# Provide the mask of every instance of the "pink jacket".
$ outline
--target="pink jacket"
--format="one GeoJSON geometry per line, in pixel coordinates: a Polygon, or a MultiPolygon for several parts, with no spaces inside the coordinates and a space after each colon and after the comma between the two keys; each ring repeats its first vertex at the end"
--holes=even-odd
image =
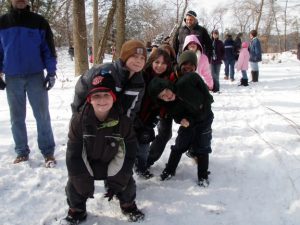
{"type": "Polygon", "coordinates": [[[248,66],[250,57],[250,54],[248,50],[248,46],[249,46],[247,42],[243,42],[242,47],[240,51],[238,61],[237,61],[235,66],[237,70],[237,71],[244,70],[248,70],[248,66]]]}
{"type": "MultiPolygon", "coordinates": [[[[205,54],[202,54],[199,50],[196,52],[198,60],[198,65],[196,71],[203,79],[207,85],[210,91],[211,90],[213,89],[213,79],[211,73],[210,66],[208,58],[205,54]]],[[[190,35],[186,36],[183,47],[183,51],[186,50],[189,43],[194,42],[198,45],[202,52],[203,52],[203,48],[196,35],[190,35]]]]}

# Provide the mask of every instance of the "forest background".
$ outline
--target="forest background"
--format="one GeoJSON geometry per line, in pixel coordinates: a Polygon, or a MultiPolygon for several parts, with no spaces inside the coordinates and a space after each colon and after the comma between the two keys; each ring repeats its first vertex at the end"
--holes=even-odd
{"type": "MultiPolygon", "coordinates": [[[[87,48],[92,45],[94,52],[94,63],[101,63],[105,53],[111,53],[113,45],[116,51],[114,57],[118,57],[119,52],[124,41],[132,38],[143,40],[145,44],[159,41],[168,36],[172,38],[177,29],[183,24],[184,16],[187,10],[194,10],[198,15],[199,24],[207,29],[209,33],[216,28],[221,34],[221,40],[228,32],[234,36],[239,33],[243,33],[244,40],[248,41],[248,33],[253,29],[257,29],[264,53],[273,52],[280,52],[295,49],[300,40],[300,2],[296,0],[232,0],[226,1],[218,0],[214,1],[202,0],[167,0],[163,1],[139,0],[29,0],[32,10],[44,16],[49,22],[53,31],[56,47],[71,46],[75,47],[75,75],[80,75],[89,68],[87,48]]],[[[10,0],[0,0],[0,16],[9,10],[10,0]]]]}

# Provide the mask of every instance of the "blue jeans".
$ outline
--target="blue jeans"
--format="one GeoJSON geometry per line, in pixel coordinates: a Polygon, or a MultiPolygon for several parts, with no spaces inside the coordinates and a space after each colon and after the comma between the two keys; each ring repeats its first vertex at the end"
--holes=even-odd
{"type": "Polygon", "coordinates": [[[259,69],[258,62],[250,62],[250,66],[252,71],[259,71],[259,69]]]}
{"type": "Polygon", "coordinates": [[[214,85],[213,91],[217,92],[218,91],[220,90],[220,86],[219,79],[221,64],[211,64],[211,71],[213,79],[214,85]]]}
{"type": "Polygon", "coordinates": [[[53,155],[54,153],[55,144],[52,130],[48,105],[48,93],[44,87],[43,88],[44,77],[43,73],[37,73],[24,76],[6,76],[6,85],[7,97],[10,110],[11,124],[11,128],[15,145],[15,151],[18,156],[26,156],[29,154],[30,150],[28,146],[27,130],[25,121],[26,117],[26,93],[33,112],[37,125],[38,141],[38,146],[44,157],[53,155]]]}
{"type": "Polygon", "coordinates": [[[244,79],[248,79],[247,75],[247,71],[245,70],[243,70],[241,71],[242,75],[243,80],[244,79]]]}
{"type": "Polygon", "coordinates": [[[225,65],[225,74],[226,76],[230,75],[230,79],[234,79],[234,73],[235,73],[234,69],[235,63],[235,59],[230,59],[232,60],[226,60],[224,61],[225,65]]]}
{"type": "Polygon", "coordinates": [[[147,161],[149,153],[150,145],[150,143],[144,144],[138,143],[138,150],[136,160],[136,168],[138,172],[142,172],[146,171],[147,167],[147,161]]]}

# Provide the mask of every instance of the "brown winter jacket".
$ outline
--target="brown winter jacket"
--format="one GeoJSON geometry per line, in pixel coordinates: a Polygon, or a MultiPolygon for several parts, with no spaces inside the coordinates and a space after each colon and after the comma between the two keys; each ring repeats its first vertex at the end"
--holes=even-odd
{"type": "Polygon", "coordinates": [[[96,117],[93,108],[88,103],[83,112],[74,115],[71,121],[69,130],[66,157],[66,162],[70,181],[73,185],[78,193],[86,197],[92,197],[94,190],[94,180],[106,180],[109,188],[118,193],[125,189],[133,173],[132,171],[136,155],[137,147],[137,143],[131,120],[128,117],[120,115],[114,106],[105,122],[100,122],[96,117]]]}

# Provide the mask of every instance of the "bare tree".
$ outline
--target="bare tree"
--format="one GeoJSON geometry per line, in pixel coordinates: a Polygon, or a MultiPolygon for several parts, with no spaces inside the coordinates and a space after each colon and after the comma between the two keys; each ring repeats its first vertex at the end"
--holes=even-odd
{"type": "Polygon", "coordinates": [[[93,0],[93,48],[94,56],[98,51],[99,35],[99,12],[98,7],[99,3],[98,0],[93,0]]]}
{"type": "Polygon", "coordinates": [[[260,7],[258,11],[258,15],[256,23],[255,30],[258,30],[259,25],[263,10],[262,11],[264,4],[264,0],[261,0],[260,7]]]}
{"type": "Polygon", "coordinates": [[[119,57],[119,54],[122,46],[125,41],[125,32],[126,12],[125,8],[126,4],[125,5],[125,0],[119,0],[117,3],[117,10],[116,29],[117,31],[115,43],[116,52],[115,52],[113,60],[114,60],[119,57]]]}
{"type": "Polygon", "coordinates": [[[106,24],[101,40],[99,40],[97,55],[95,52],[94,55],[94,62],[95,64],[99,64],[103,62],[104,55],[106,47],[107,39],[109,35],[111,27],[112,27],[114,15],[116,10],[116,0],[112,0],[112,4],[107,17],[106,24]]]}
{"type": "Polygon", "coordinates": [[[74,42],[75,58],[75,76],[77,76],[85,72],[89,67],[88,63],[87,46],[87,34],[86,30],[85,13],[85,1],[83,0],[73,0],[73,38],[74,42]]]}
{"type": "Polygon", "coordinates": [[[288,0],[285,1],[284,17],[284,51],[288,50],[287,49],[287,12],[288,0]]]}

